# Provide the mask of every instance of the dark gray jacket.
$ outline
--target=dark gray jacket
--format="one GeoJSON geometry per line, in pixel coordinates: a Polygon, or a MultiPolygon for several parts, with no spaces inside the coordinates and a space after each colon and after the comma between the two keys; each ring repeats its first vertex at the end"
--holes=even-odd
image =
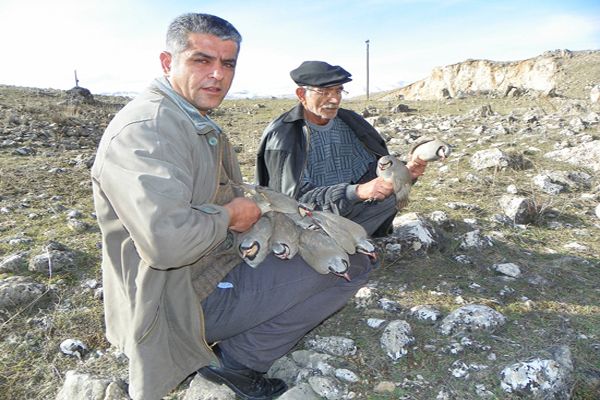
{"type": "MultiPolygon", "coordinates": [[[[256,169],[256,180],[259,185],[266,186],[295,198],[318,209],[332,210],[335,206],[342,216],[348,214],[358,199],[347,196],[347,189],[349,185],[365,182],[375,178],[376,162],[372,165],[364,176],[356,182],[341,183],[332,186],[318,187],[307,184],[302,185],[302,175],[305,169],[309,144],[310,130],[304,119],[304,109],[300,103],[270,123],[263,133],[257,156],[256,169]]],[[[349,126],[370,153],[374,154],[377,159],[383,155],[389,154],[383,138],[379,134],[365,119],[353,111],[345,109],[339,109],[337,116],[349,126]]]]}

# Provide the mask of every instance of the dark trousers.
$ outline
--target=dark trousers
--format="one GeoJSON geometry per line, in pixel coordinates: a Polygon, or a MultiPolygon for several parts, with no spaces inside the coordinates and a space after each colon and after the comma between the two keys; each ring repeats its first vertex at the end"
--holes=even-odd
{"type": "Polygon", "coordinates": [[[217,289],[202,302],[205,318],[206,335],[208,343],[220,341],[219,346],[227,354],[240,363],[252,369],[265,373],[274,361],[287,354],[304,335],[332,314],[344,306],[348,301],[368,280],[368,274],[373,266],[367,255],[350,255],[351,265],[349,271],[352,281],[330,274],[323,275],[316,272],[298,256],[290,260],[281,260],[271,255],[255,269],[243,263],[234,268],[223,280],[217,289]]]}
{"type": "Polygon", "coordinates": [[[392,195],[381,201],[369,203],[361,202],[354,205],[351,212],[344,216],[363,226],[369,236],[385,236],[391,232],[393,220],[397,212],[395,195],[392,195]]]}

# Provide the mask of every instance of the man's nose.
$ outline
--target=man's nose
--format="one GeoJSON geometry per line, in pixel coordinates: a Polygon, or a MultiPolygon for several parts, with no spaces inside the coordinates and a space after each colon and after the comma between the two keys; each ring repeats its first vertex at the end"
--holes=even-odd
{"type": "Polygon", "coordinates": [[[219,65],[218,65],[214,67],[210,75],[213,78],[217,80],[219,80],[223,79],[224,76],[223,71],[223,67],[219,65]]]}

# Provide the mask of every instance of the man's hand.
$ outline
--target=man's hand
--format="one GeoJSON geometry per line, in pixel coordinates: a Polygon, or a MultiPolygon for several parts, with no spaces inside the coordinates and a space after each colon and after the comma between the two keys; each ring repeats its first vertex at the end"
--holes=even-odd
{"type": "Polygon", "coordinates": [[[227,209],[230,216],[229,229],[236,232],[243,232],[247,230],[260,218],[261,214],[260,209],[254,201],[244,197],[237,197],[223,206],[227,209]]]}
{"type": "Polygon", "coordinates": [[[359,198],[364,201],[369,200],[375,200],[379,201],[383,200],[394,193],[393,184],[387,181],[380,177],[376,178],[363,184],[359,184],[356,189],[356,193],[359,198]]]}
{"type": "Polygon", "coordinates": [[[406,165],[409,170],[410,173],[412,178],[415,179],[424,174],[427,165],[427,161],[422,160],[418,155],[414,155],[407,163],[406,165]]]}

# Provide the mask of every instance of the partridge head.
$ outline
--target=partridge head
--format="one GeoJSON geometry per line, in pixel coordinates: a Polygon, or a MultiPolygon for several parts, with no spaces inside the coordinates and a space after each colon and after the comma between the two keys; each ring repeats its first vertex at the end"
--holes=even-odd
{"type": "Polygon", "coordinates": [[[334,240],[321,230],[312,230],[308,229],[302,231],[300,235],[300,242],[299,253],[303,260],[317,272],[321,274],[331,273],[335,275],[343,277],[350,282],[350,278],[348,270],[350,264],[348,255],[334,240]]]}
{"type": "Polygon", "coordinates": [[[249,265],[255,269],[266,257],[271,250],[270,243],[270,239],[272,232],[272,226],[271,221],[267,216],[262,216],[250,229],[242,233],[238,237],[238,251],[241,258],[249,265]]]}
{"type": "Polygon", "coordinates": [[[424,138],[417,141],[412,147],[409,153],[409,157],[412,157],[417,154],[422,160],[430,162],[431,161],[444,160],[449,157],[452,151],[450,145],[436,138],[424,138]]]}

